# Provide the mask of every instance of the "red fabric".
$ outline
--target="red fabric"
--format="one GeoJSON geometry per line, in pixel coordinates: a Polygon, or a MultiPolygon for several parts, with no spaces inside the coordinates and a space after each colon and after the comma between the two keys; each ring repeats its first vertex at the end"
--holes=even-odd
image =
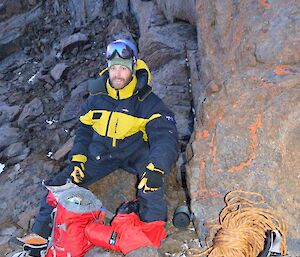
{"type": "Polygon", "coordinates": [[[124,255],[133,250],[144,246],[148,246],[159,247],[162,240],[166,238],[166,232],[164,228],[165,222],[161,221],[148,222],[148,223],[141,221],[138,216],[134,212],[129,214],[118,214],[112,222],[112,227],[119,233],[122,240],[120,240],[119,246],[124,255]]]}
{"type": "Polygon", "coordinates": [[[54,208],[57,206],[58,201],[57,199],[51,191],[49,191],[46,198],[47,203],[54,208]]]}
{"type": "Polygon", "coordinates": [[[139,217],[134,213],[128,214],[118,214],[114,219],[111,226],[105,225],[99,223],[93,222],[89,224],[86,228],[85,232],[88,240],[97,246],[122,252],[125,255],[129,252],[138,248],[146,246],[159,247],[162,240],[166,238],[166,233],[164,228],[165,222],[161,221],[156,221],[147,223],[140,221],[139,217]],[[117,234],[115,246],[108,243],[114,230],[117,234]]]}
{"type": "MultiPolygon", "coordinates": [[[[93,244],[100,247],[117,251],[121,252],[120,251],[120,249],[117,244],[110,244],[110,240],[114,230],[111,226],[102,224],[103,223],[97,222],[91,222],[86,226],[85,230],[85,234],[88,240],[93,244]]],[[[116,241],[117,242],[118,241],[118,237],[116,241]]]]}
{"type": "Polygon", "coordinates": [[[85,228],[89,222],[93,221],[100,217],[101,210],[88,213],[75,213],[67,210],[58,202],[57,209],[54,224],[54,234],[53,239],[52,246],[47,253],[45,257],[67,257],[67,253],[68,254],[73,257],[84,257],[85,253],[93,247],[92,243],[88,241],[86,237],[84,232],[85,228]]]}

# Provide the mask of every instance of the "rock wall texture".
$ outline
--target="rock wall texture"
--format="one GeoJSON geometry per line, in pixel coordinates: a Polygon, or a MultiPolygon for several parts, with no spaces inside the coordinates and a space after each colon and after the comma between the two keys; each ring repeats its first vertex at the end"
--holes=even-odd
{"type": "Polygon", "coordinates": [[[300,1],[288,1],[187,1],[184,6],[182,1],[157,0],[157,5],[169,22],[175,24],[182,20],[196,26],[197,36],[197,51],[187,51],[194,105],[196,109],[194,131],[187,147],[187,158],[186,172],[191,203],[191,208],[194,213],[199,235],[202,241],[207,234],[204,223],[217,216],[224,205],[223,199],[227,192],[237,189],[261,193],[270,207],[279,211],[284,215],[289,225],[289,244],[299,252],[300,232],[298,222],[300,218],[299,178],[300,166],[300,134],[299,130],[300,114],[300,1]]]}
{"type": "MultiPolygon", "coordinates": [[[[197,40],[198,74],[190,77],[197,77],[201,80],[202,91],[192,85],[194,102],[197,107],[194,130],[187,148],[187,162],[186,169],[192,210],[195,214],[199,237],[203,239],[207,233],[202,224],[217,215],[224,206],[223,198],[226,193],[235,189],[258,192],[262,194],[271,208],[278,210],[284,215],[289,225],[289,242],[298,242],[292,246],[299,248],[300,234],[298,222],[300,218],[299,178],[300,166],[299,150],[300,134],[299,130],[300,116],[300,1],[202,1],[194,1],[193,10],[184,10],[192,14],[196,11],[196,16],[192,23],[197,25],[197,40]]],[[[167,1],[158,1],[169,20],[178,18],[180,1],[174,1],[174,6],[170,7],[167,1]]],[[[180,18],[190,22],[192,15],[187,19],[187,13],[181,13],[180,18]]]]}

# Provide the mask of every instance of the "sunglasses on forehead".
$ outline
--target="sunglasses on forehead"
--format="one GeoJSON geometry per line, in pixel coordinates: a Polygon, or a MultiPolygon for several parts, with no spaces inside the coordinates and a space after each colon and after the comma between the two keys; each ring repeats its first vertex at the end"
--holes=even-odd
{"type": "Polygon", "coordinates": [[[116,56],[114,55],[118,54],[119,57],[123,59],[129,59],[135,56],[132,49],[124,43],[122,42],[113,42],[107,46],[106,57],[106,59],[110,60],[116,56]]]}

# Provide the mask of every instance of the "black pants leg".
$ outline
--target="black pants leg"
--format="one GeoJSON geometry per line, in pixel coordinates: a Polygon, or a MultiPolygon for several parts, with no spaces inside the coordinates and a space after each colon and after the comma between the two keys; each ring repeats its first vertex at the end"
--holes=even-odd
{"type": "MultiPolygon", "coordinates": [[[[150,192],[145,192],[142,190],[138,190],[137,195],[139,202],[139,212],[141,220],[147,222],[156,221],[160,220],[165,221],[167,220],[167,206],[164,197],[164,184],[163,187],[156,191],[150,192]]],[[[148,165],[149,161],[149,147],[143,147],[132,156],[123,163],[123,168],[129,171],[138,175],[140,179],[143,174],[146,170],[146,166],[148,165]]]]}
{"type": "MultiPolygon", "coordinates": [[[[37,215],[35,221],[32,228],[32,232],[33,232],[47,239],[50,236],[52,227],[51,213],[53,209],[46,201],[47,193],[41,200],[39,213],[37,215]]],[[[101,163],[94,163],[88,160],[85,165],[85,171],[86,177],[83,184],[79,184],[79,186],[87,188],[88,186],[104,177],[113,171],[118,168],[113,162],[101,163]]],[[[72,171],[69,166],[64,169],[54,177],[46,182],[44,183],[47,185],[57,186],[64,185],[69,177],[72,171]]]]}

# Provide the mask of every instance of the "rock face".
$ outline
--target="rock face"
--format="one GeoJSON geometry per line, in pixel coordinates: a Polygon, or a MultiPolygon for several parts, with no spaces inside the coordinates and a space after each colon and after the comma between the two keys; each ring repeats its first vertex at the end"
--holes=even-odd
{"type": "MultiPolygon", "coordinates": [[[[299,0],[273,1],[257,1],[203,0],[199,1],[161,0],[150,1],[140,0],[123,1],[83,0],[19,1],[13,0],[0,3],[0,129],[2,136],[0,142],[0,158],[5,167],[0,176],[0,252],[3,257],[9,252],[7,245],[8,234],[20,236],[29,229],[30,222],[38,210],[38,203],[45,191],[40,182],[54,175],[67,164],[67,155],[72,146],[81,106],[87,96],[87,79],[96,77],[105,66],[103,55],[107,42],[120,37],[131,37],[137,40],[140,52],[139,57],[145,60],[152,72],[152,83],[154,90],[175,113],[180,139],[180,157],[167,181],[166,197],[169,208],[169,220],[176,206],[187,199],[194,214],[194,224],[201,242],[208,234],[205,223],[218,215],[224,206],[224,195],[235,189],[258,192],[263,195],[269,207],[281,212],[288,223],[288,244],[289,256],[300,256],[300,230],[298,224],[300,217],[299,179],[300,165],[300,112],[300,4],[299,0]]],[[[114,211],[121,202],[135,198],[136,177],[119,170],[90,187],[108,209],[114,211]]],[[[180,243],[188,239],[171,234],[160,250],[143,248],[127,256],[161,256],[178,254],[180,243]]],[[[88,256],[122,256],[95,248],[88,256]]],[[[173,227],[169,221],[166,228],[171,232],[173,227]]]]}
{"type": "MultiPolygon", "coordinates": [[[[39,4],[34,8],[24,13],[16,14],[22,10],[22,7],[18,6],[17,1],[10,1],[10,3],[6,3],[6,6],[1,7],[6,10],[6,7],[9,11],[10,7],[14,11],[6,13],[8,16],[12,15],[13,17],[4,21],[0,20],[0,30],[1,34],[0,39],[0,60],[1,60],[13,53],[22,49],[26,39],[24,35],[28,26],[39,19],[41,14],[41,9],[39,4]]],[[[27,4],[26,9],[31,6],[27,4]]]]}
{"type": "Polygon", "coordinates": [[[197,12],[198,50],[198,54],[201,58],[201,76],[205,88],[196,111],[196,123],[187,151],[187,175],[192,209],[196,215],[199,235],[204,236],[203,222],[217,216],[224,205],[223,198],[227,192],[237,189],[262,193],[270,207],[282,213],[289,225],[288,238],[292,241],[300,241],[300,231],[297,222],[300,218],[299,177],[300,165],[299,156],[300,92],[300,53],[300,36],[299,1],[273,1],[269,3],[265,1],[255,2],[245,1],[237,3],[230,1],[199,1],[196,6],[197,12]]]}

